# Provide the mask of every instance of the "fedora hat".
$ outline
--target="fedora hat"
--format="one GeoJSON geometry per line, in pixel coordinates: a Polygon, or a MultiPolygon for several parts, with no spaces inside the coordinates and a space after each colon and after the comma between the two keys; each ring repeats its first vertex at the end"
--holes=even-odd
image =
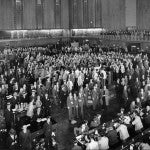
{"type": "Polygon", "coordinates": [[[16,134],[16,131],[14,129],[10,129],[9,134],[14,135],[16,134]]]}

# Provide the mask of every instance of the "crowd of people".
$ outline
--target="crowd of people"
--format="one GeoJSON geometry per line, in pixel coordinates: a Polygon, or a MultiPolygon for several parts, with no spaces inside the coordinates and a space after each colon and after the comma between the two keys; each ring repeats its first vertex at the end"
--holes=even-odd
{"type": "MultiPolygon", "coordinates": [[[[150,83],[149,74],[150,70],[149,65],[149,60],[147,55],[139,54],[133,54],[110,51],[104,51],[100,49],[96,52],[92,52],[92,50],[85,52],[82,47],[77,48],[79,52],[73,51],[69,47],[63,47],[61,53],[49,53],[47,48],[40,47],[20,48],[5,49],[5,51],[0,53],[4,56],[0,63],[0,108],[4,110],[7,131],[10,133],[15,126],[17,113],[24,111],[26,116],[28,117],[30,121],[40,118],[47,118],[47,122],[49,122],[49,116],[51,116],[51,109],[52,105],[68,110],[68,119],[71,121],[80,118],[84,119],[85,109],[92,107],[93,110],[100,109],[109,110],[110,98],[110,90],[114,84],[115,90],[116,98],[121,107],[128,111],[130,106],[130,111],[134,114],[135,121],[131,122],[136,125],[136,119],[137,113],[135,113],[135,109],[140,107],[144,108],[149,105],[150,91],[150,83]]],[[[53,143],[50,139],[51,135],[48,136],[45,134],[46,147],[53,143]]],[[[31,149],[32,145],[23,145],[20,139],[19,141],[23,149],[31,149]]],[[[119,124],[116,131],[120,133],[122,129],[121,126],[126,129],[126,125],[119,124]]],[[[98,117],[91,123],[94,128],[101,123],[96,120],[98,117]]],[[[28,125],[22,125],[22,132],[28,133],[30,135],[27,130],[28,125]]],[[[46,129],[51,132],[51,123],[47,123],[46,129]]],[[[96,142],[91,136],[88,141],[96,142]]],[[[14,145],[14,140],[12,140],[11,146],[14,145]]],[[[87,146],[87,150],[93,149],[87,146]]],[[[127,138],[122,137],[123,141],[127,138]]],[[[19,134],[20,138],[23,134],[19,134]]],[[[26,135],[27,140],[29,139],[26,135]]]]}
{"type": "Polygon", "coordinates": [[[101,31],[101,29],[99,32],[94,30],[88,31],[89,30],[85,31],[74,31],[72,32],[72,36],[97,36],[101,39],[119,40],[134,41],[141,41],[141,40],[145,41],[149,41],[150,37],[150,31],[148,30],[143,30],[131,29],[127,29],[125,30],[115,30],[109,31],[105,30],[101,31]]]}

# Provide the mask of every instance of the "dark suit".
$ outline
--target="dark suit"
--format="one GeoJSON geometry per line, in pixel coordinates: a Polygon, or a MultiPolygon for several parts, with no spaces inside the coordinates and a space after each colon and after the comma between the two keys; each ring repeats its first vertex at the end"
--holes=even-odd
{"type": "Polygon", "coordinates": [[[19,102],[19,98],[17,97],[13,97],[11,100],[11,106],[12,104],[11,109],[14,109],[16,104],[20,103],[19,102]]]}
{"type": "Polygon", "coordinates": [[[46,117],[51,115],[51,103],[50,98],[48,98],[44,97],[43,100],[44,104],[43,104],[45,112],[45,115],[46,117]]]}
{"type": "Polygon", "coordinates": [[[70,96],[68,96],[67,101],[67,106],[69,115],[69,119],[70,121],[73,117],[74,112],[73,114],[74,103],[74,100],[72,96],[70,99],[70,96]]]}
{"type": "Polygon", "coordinates": [[[33,99],[34,101],[35,103],[37,99],[36,94],[35,96],[31,95],[30,98],[30,103],[33,99]]]}
{"type": "Polygon", "coordinates": [[[11,127],[13,120],[13,114],[11,110],[10,112],[7,108],[4,113],[4,114],[6,125],[7,130],[9,131],[11,127]]]}
{"type": "Polygon", "coordinates": [[[108,130],[107,136],[109,140],[109,144],[110,146],[114,146],[114,145],[118,144],[119,140],[118,139],[118,135],[115,129],[114,131],[113,129],[109,131],[108,130]]]}
{"type": "Polygon", "coordinates": [[[31,134],[29,130],[27,130],[27,133],[25,133],[22,131],[20,132],[19,137],[19,143],[21,147],[21,150],[31,150],[32,149],[32,145],[31,134]]]}
{"type": "Polygon", "coordinates": [[[9,135],[6,142],[6,145],[9,150],[17,150],[18,148],[17,144],[13,144],[15,145],[11,144],[15,141],[10,137],[12,136],[9,135]]]}
{"type": "Polygon", "coordinates": [[[150,126],[150,114],[149,114],[145,116],[144,119],[145,126],[148,127],[150,126]]]}
{"type": "Polygon", "coordinates": [[[23,103],[29,103],[29,101],[27,95],[23,96],[22,94],[20,97],[20,102],[23,103]]]}
{"type": "Polygon", "coordinates": [[[65,104],[66,106],[67,96],[67,92],[61,89],[60,92],[60,96],[61,104],[61,108],[64,108],[65,104]]]}
{"type": "Polygon", "coordinates": [[[52,146],[52,141],[51,137],[52,131],[52,125],[51,121],[49,125],[47,122],[46,122],[43,127],[43,130],[45,138],[45,145],[47,150],[51,150],[52,146]]]}

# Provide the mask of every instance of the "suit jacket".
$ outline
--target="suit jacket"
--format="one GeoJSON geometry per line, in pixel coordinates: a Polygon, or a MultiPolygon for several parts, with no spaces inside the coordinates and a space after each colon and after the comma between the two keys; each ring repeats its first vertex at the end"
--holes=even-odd
{"type": "Polygon", "coordinates": [[[150,114],[148,114],[145,118],[144,116],[144,120],[147,125],[150,125],[150,114]]]}
{"type": "Polygon", "coordinates": [[[45,137],[51,137],[52,131],[52,125],[51,121],[49,125],[47,122],[46,122],[43,127],[43,130],[45,137]]]}
{"type": "Polygon", "coordinates": [[[82,95],[78,97],[78,103],[80,107],[82,107],[84,103],[84,99],[83,95],[82,95]]]}
{"type": "Polygon", "coordinates": [[[19,144],[21,145],[22,149],[22,150],[26,149],[31,150],[32,148],[32,143],[31,134],[29,130],[27,130],[27,133],[25,133],[22,131],[20,132],[19,137],[19,144]]]}
{"type": "Polygon", "coordinates": [[[14,141],[11,137],[10,135],[9,135],[6,142],[6,145],[9,150],[17,150],[18,148],[16,144],[12,145],[12,144],[14,141]]]}
{"type": "Polygon", "coordinates": [[[67,107],[72,108],[70,107],[74,107],[74,103],[73,96],[71,100],[69,96],[68,95],[67,102],[67,107]]]}
{"type": "Polygon", "coordinates": [[[84,91],[84,96],[86,100],[88,99],[89,89],[90,88],[85,88],[84,91]]]}
{"type": "Polygon", "coordinates": [[[104,94],[102,97],[105,97],[105,101],[107,106],[109,105],[109,93],[108,89],[104,90],[101,91],[104,93],[105,90],[105,96],[104,94]]]}
{"type": "Polygon", "coordinates": [[[29,101],[27,95],[25,96],[21,95],[20,98],[20,102],[23,103],[29,103],[29,101]]]}
{"type": "Polygon", "coordinates": [[[107,136],[109,140],[109,145],[112,146],[117,143],[119,142],[119,140],[117,132],[114,130],[110,130],[109,132],[108,130],[107,136]]]}
{"type": "Polygon", "coordinates": [[[11,110],[10,112],[7,108],[4,113],[4,115],[6,123],[11,123],[13,120],[13,114],[11,110]]]}
{"type": "Polygon", "coordinates": [[[74,98],[74,107],[78,107],[78,98],[76,96],[76,101],[74,98]]]}
{"type": "Polygon", "coordinates": [[[42,102],[42,106],[46,107],[48,108],[51,103],[50,98],[48,96],[46,99],[45,95],[41,100],[42,102]],[[47,105],[48,105],[49,106],[47,106],[47,105]]]}
{"type": "Polygon", "coordinates": [[[7,139],[7,143],[6,141],[7,145],[7,147],[10,148],[13,142],[13,140],[10,135],[9,135],[7,139]]]}
{"type": "Polygon", "coordinates": [[[12,109],[16,107],[14,106],[19,103],[19,97],[15,98],[14,97],[11,99],[11,103],[12,107],[11,105],[12,109]]]}
{"type": "Polygon", "coordinates": [[[98,94],[97,90],[94,90],[93,88],[92,93],[92,97],[93,101],[96,101],[97,103],[98,98],[98,94]]]}
{"type": "Polygon", "coordinates": [[[36,101],[37,97],[36,95],[34,96],[31,95],[30,98],[30,103],[34,98],[34,103],[36,101]]]}

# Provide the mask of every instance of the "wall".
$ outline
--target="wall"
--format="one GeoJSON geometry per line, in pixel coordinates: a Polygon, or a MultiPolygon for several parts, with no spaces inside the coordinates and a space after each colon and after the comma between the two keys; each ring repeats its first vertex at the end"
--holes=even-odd
{"type": "Polygon", "coordinates": [[[136,4],[137,0],[126,0],[125,2],[126,12],[125,10],[126,18],[126,25],[127,27],[132,26],[136,26],[136,22],[137,8],[136,10],[137,6],[137,2],[136,4]]]}
{"type": "Polygon", "coordinates": [[[0,0],[0,29],[14,29],[14,0],[0,0]]]}
{"type": "Polygon", "coordinates": [[[63,28],[67,29],[78,28],[104,28],[112,30],[115,29],[123,29],[128,26],[135,26],[137,23],[139,27],[145,28],[149,28],[150,14],[150,8],[149,10],[150,5],[149,0],[0,0],[0,30],[12,30],[16,29],[23,30],[29,29],[33,30],[40,29],[56,29],[63,28]],[[136,14],[137,16],[138,19],[136,19],[136,14]]]}
{"type": "Polygon", "coordinates": [[[69,27],[69,0],[0,0],[0,30],[12,30],[17,29],[21,30],[29,29],[33,30],[40,29],[50,29],[63,28],[68,29],[69,27]]]}
{"type": "Polygon", "coordinates": [[[95,28],[95,27],[111,29],[121,29],[125,27],[125,0],[70,0],[70,4],[71,10],[70,8],[71,13],[70,18],[71,22],[70,23],[71,28],[95,28]]]}
{"type": "Polygon", "coordinates": [[[150,29],[150,0],[137,0],[137,27],[141,29],[150,29]]]}

